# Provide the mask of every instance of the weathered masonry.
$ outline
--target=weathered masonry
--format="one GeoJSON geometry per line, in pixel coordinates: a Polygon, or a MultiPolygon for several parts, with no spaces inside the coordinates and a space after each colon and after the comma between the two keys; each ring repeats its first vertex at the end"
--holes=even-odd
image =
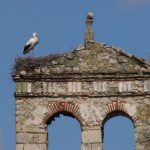
{"type": "Polygon", "coordinates": [[[72,52],[67,53],[60,55],[50,55],[46,57],[36,58],[18,58],[14,67],[13,75],[13,79],[16,85],[16,90],[15,94],[16,100],[16,150],[48,150],[47,144],[48,140],[47,133],[47,127],[56,116],[60,114],[68,115],[68,116],[76,118],[79,122],[81,126],[81,134],[82,139],[81,150],[91,150],[91,145],[93,150],[103,150],[103,127],[106,121],[112,117],[120,115],[127,117],[132,121],[135,128],[135,140],[136,150],[150,150],[150,65],[143,60],[124,52],[120,49],[109,46],[100,43],[94,42],[94,36],[92,28],[93,17],[92,13],[89,13],[86,20],[87,26],[85,34],[85,41],[84,45],[79,47],[72,52]]]}

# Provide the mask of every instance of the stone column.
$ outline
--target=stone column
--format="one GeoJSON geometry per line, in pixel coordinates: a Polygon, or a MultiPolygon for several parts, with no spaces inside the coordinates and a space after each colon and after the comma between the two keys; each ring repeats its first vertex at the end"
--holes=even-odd
{"type": "Polygon", "coordinates": [[[46,129],[44,132],[43,128],[41,131],[39,128],[39,131],[28,131],[24,129],[21,132],[21,130],[16,132],[16,150],[47,150],[47,133],[46,129]]]}
{"type": "Polygon", "coordinates": [[[93,126],[91,127],[87,126],[83,126],[82,129],[82,146],[81,150],[102,150],[102,135],[101,131],[100,126],[93,126]]]}
{"type": "Polygon", "coordinates": [[[94,16],[92,12],[90,12],[87,14],[86,25],[87,25],[84,37],[85,43],[92,42],[94,42],[94,33],[92,29],[93,17],[94,16]]]}
{"type": "Polygon", "coordinates": [[[136,125],[135,130],[135,138],[136,150],[149,150],[150,148],[150,125],[146,124],[148,125],[144,124],[140,124],[142,125],[136,125]]]}

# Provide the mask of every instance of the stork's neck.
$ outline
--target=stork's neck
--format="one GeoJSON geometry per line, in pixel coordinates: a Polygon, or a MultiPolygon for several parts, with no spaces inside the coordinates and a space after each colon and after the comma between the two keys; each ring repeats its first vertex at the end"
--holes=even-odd
{"type": "Polygon", "coordinates": [[[38,44],[39,40],[39,37],[34,35],[33,38],[34,36],[34,38],[37,42],[38,44]]]}

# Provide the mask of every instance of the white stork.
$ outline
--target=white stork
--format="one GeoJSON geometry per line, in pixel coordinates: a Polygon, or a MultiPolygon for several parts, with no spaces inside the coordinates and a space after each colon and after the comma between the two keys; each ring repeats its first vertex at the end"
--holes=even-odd
{"type": "Polygon", "coordinates": [[[24,47],[23,54],[27,54],[28,52],[32,50],[32,52],[34,48],[39,42],[39,37],[37,33],[33,33],[33,37],[29,39],[26,43],[24,47]]]}

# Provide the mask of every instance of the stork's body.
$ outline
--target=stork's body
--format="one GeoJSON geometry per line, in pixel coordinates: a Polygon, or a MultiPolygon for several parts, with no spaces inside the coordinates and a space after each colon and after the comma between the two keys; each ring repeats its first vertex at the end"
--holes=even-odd
{"type": "Polygon", "coordinates": [[[39,37],[37,33],[33,33],[33,37],[29,39],[26,43],[24,47],[23,54],[27,54],[29,51],[33,50],[35,46],[39,43],[39,37]]]}

